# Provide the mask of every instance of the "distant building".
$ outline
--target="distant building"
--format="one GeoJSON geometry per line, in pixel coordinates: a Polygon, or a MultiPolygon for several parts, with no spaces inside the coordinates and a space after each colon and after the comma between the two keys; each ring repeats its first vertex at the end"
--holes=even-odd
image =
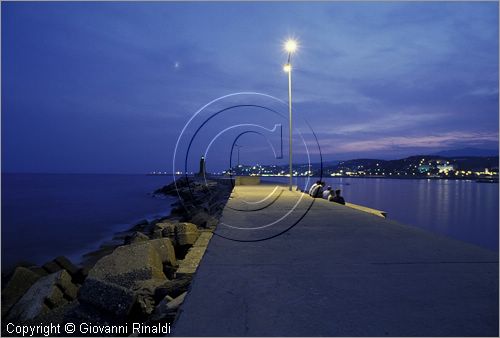
{"type": "Polygon", "coordinates": [[[444,164],[442,165],[437,165],[437,169],[439,170],[439,174],[440,173],[446,172],[445,173],[450,171],[454,171],[455,170],[455,166],[451,164],[444,164]]]}
{"type": "Polygon", "coordinates": [[[206,177],[206,170],[205,159],[203,155],[200,160],[199,169],[199,173],[198,171],[197,176],[204,177],[206,177]]]}
{"type": "Polygon", "coordinates": [[[418,169],[420,173],[424,173],[428,172],[433,168],[429,165],[420,165],[418,168],[418,169]]]}

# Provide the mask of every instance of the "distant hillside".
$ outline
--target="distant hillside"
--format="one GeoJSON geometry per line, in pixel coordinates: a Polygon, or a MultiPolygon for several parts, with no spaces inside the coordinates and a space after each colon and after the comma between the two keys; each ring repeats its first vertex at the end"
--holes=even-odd
{"type": "Polygon", "coordinates": [[[497,149],[489,149],[467,148],[461,148],[463,149],[459,149],[447,150],[431,154],[432,155],[436,156],[451,157],[459,157],[476,156],[481,157],[494,156],[498,156],[499,154],[499,150],[497,149]]]}
{"type": "MultiPolygon", "coordinates": [[[[315,176],[330,176],[328,175],[340,176],[344,175],[351,176],[373,176],[412,177],[416,178],[421,177],[444,177],[465,178],[489,174],[489,172],[498,173],[499,159],[498,155],[494,156],[451,156],[427,155],[418,155],[395,160],[369,159],[365,158],[342,161],[329,161],[322,164],[318,163],[304,164],[294,164],[294,170],[300,176],[310,175],[315,176]]],[[[233,175],[285,175],[289,170],[288,165],[240,165],[232,168],[233,175]]]]}
{"type": "Polygon", "coordinates": [[[418,167],[422,166],[426,167],[429,166],[434,168],[438,165],[451,164],[458,170],[475,170],[487,168],[498,168],[499,162],[499,156],[459,156],[449,157],[434,155],[418,155],[396,160],[357,159],[340,162],[337,166],[327,167],[331,171],[343,170],[344,171],[352,171],[363,170],[371,172],[382,172],[386,171],[419,173],[418,167]]]}

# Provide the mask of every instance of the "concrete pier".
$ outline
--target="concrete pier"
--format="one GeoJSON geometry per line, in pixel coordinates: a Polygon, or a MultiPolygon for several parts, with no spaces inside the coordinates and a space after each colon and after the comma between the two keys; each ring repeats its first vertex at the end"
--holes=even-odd
{"type": "Polygon", "coordinates": [[[431,233],[365,212],[319,199],[314,200],[300,193],[271,185],[247,186],[236,186],[225,209],[220,223],[196,272],[192,285],[173,329],[173,334],[179,336],[498,336],[498,253],[431,233]],[[265,239],[284,231],[291,226],[290,230],[272,239],[250,242],[240,241],[265,239]],[[219,237],[216,233],[234,239],[230,240],[219,237]],[[292,209],[288,216],[273,224],[292,209]]]}

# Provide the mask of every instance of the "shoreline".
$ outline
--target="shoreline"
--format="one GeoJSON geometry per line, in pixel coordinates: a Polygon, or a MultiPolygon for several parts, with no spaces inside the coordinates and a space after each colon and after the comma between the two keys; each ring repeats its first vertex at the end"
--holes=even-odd
{"type": "MultiPolygon", "coordinates": [[[[349,176],[345,175],[341,176],[331,176],[309,176],[309,178],[334,179],[334,178],[365,179],[379,179],[402,180],[434,180],[432,181],[441,180],[445,181],[447,180],[460,181],[464,181],[477,182],[481,178],[477,178],[471,179],[472,178],[449,177],[444,178],[440,177],[419,177],[391,176],[393,175],[387,176],[349,176]]],[[[275,175],[277,176],[257,176],[263,178],[268,177],[275,178],[279,177],[280,178],[288,178],[288,176],[281,176],[275,175]]],[[[294,178],[302,178],[306,179],[308,176],[294,176],[294,178]]],[[[498,181],[496,182],[487,182],[490,183],[499,183],[498,181]]]]}
{"type": "MultiPolygon", "coordinates": [[[[294,179],[303,178],[301,179],[312,178],[319,178],[323,179],[332,178],[374,179],[390,179],[413,180],[450,180],[469,181],[479,183],[499,183],[498,178],[494,176],[490,177],[479,177],[475,178],[457,177],[443,177],[421,176],[395,175],[383,175],[379,176],[375,175],[359,176],[354,176],[344,175],[336,176],[327,175],[323,176],[293,176],[294,179]],[[493,182],[477,182],[482,180],[489,181],[493,180],[493,182]]],[[[253,175],[255,176],[247,175],[242,176],[247,177],[272,178],[279,178],[288,179],[290,176],[278,175],[253,175]]],[[[242,175],[234,175],[230,176],[224,175],[209,174],[211,178],[220,179],[233,179],[236,177],[242,175]]],[[[166,176],[185,177],[187,176],[183,174],[175,174],[169,173],[163,174],[157,174],[147,173],[146,176],[166,176]]],[[[187,177],[194,177],[194,175],[190,174],[187,177]]]]}
{"type": "MultiPolygon", "coordinates": [[[[129,222],[119,223],[113,224],[109,229],[104,232],[100,238],[92,242],[82,245],[82,247],[77,250],[62,255],[69,259],[77,265],[81,265],[84,260],[84,256],[88,254],[99,250],[101,247],[106,246],[111,242],[116,241],[118,236],[123,233],[128,232],[137,224],[146,221],[151,222],[160,219],[168,218],[173,207],[172,206],[176,201],[178,199],[172,199],[171,205],[162,212],[148,213],[129,222]]],[[[38,265],[43,265],[45,261],[50,261],[51,254],[43,254],[41,259],[36,260],[31,258],[14,261],[2,264],[2,275],[11,273],[15,268],[16,266],[25,264],[38,265]]]]}
{"type": "MultiPolygon", "coordinates": [[[[185,296],[195,272],[231,192],[230,180],[208,178],[206,184],[197,178],[177,179],[177,186],[182,199],[171,204],[170,214],[149,220],[144,219],[113,233],[110,240],[108,236],[102,240],[96,250],[82,249],[81,259],[72,262],[62,255],[42,265],[17,265],[9,275],[2,273],[3,284],[2,297],[2,333],[9,336],[5,324],[10,323],[18,324],[84,322],[90,319],[95,323],[109,323],[129,325],[135,321],[140,321],[148,325],[163,323],[173,324],[179,307],[185,296]]],[[[177,195],[174,182],[157,190],[152,195],[177,195]]]]}
{"type": "Polygon", "coordinates": [[[71,256],[75,261],[79,260],[78,254],[97,249],[103,240],[111,240],[115,233],[129,228],[137,221],[155,215],[167,216],[175,199],[169,195],[166,199],[152,197],[152,192],[159,187],[171,182],[171,178],[163,177],[149,177],[142,175],[114,175],[74,174],[70,175],[22,174],[7,175],[3,177],[2,242],[2,273],[20,262],[29,262],[35,264],[41,264],[61,254],[71,256]]]}

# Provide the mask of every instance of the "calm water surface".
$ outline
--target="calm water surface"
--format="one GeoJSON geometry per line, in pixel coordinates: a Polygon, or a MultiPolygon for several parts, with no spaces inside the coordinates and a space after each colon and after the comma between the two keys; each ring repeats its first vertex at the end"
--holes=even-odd
{"type": "Polygon", "coordinates": [[[175,199],[171,198],[163,199],[152,197],[151,192],[172,180],[170,176],[66,174],[2,174],[2,203],[1,207],[2,243],[2,271],[19,261],[28,261],[40,264],[59,255],[65,255],[76,261],[80,259],[81,254],[97,248],[102,241],[111,239],[114,233],[128,229],[133,223],[145,218],[151,219],[170,213],[170,205],[175,199]]]}
{"type": "MultiPolygon", "coordinates": [[[[472,181],[458,180],[429,180],[358,178],[325,178],[324,181],[335,189],[340,188],[345,199],[349,202],[366,206],[388,212],[388,217],[406,224],[415,226],[494,250],[498,250],[499,226],[499,185],[472,181]]],[[[299,187],[304,187],[305,179],[298,178],[299,187]]],[[[274,178],[264,178],[273,181],[280,180],[287,182],[286,178],[274,178]]],[[[318,178],[310,180],[314,182],[318,178]]]]}
{"type": "MultiPolygon", "coordinates": [[[[173,180],[168,176],[122,175],[97,175],[2,174],[2,270],[20,261],[29,261],[40,264],[59,255],[65,255],[76,261],[80,260],[81,254],[97,248],[102,241],[111,238],[114,233],[127,229],[135,222],[144,218],[150,219],[168,214],[174,198],[160,199],[150,196],[151,191],[173,180]]],[[[494,250],[498,250],[499,208],[499,184],[482,184],[471,181],[447,180],[418,180],[339,178],[326,178],[327,185],[340,188],[347,201],[386,211],[392,219],[494,250]]],[[[263,178],[267,180],[287,182],[286,178],[263,178]]],[[[304,186],[304,180],[299,178],[299,185],[304,186]]]]}

